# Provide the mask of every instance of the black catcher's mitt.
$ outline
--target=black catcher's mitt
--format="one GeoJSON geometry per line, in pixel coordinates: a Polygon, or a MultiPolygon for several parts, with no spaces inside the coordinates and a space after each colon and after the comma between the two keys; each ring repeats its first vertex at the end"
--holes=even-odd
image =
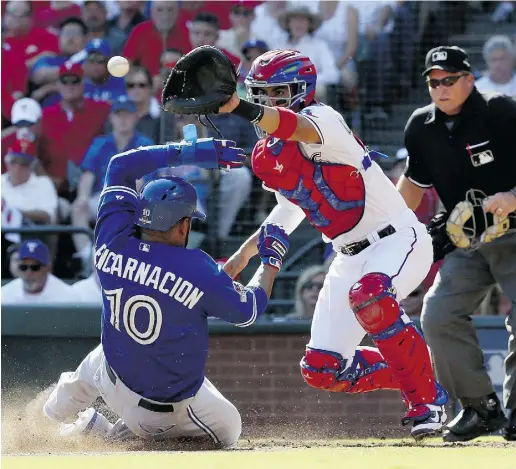
{"type": "Polygon", "coordinates": [[[446,227],[448,218],[448,213],[442,212],[432,218],[427,226],[427,230],[431,237],[434,251],[434,263],[444,258],[449,253],[455,250],[456,246],[451,241],[447,233],[446,227]]]}
{"type": "Polygon", "coordinates": [[[216,114],[219,108],[229,101],[236,89],[237,83],[237,74],[229,58],[220,50],[211,46],[202,46],[196,48],[178,60],[177,64],[171,72],[168,78],[162,93],[162,105],[166,111],[176,114],[195,114],[199,115],[216,114]]]}

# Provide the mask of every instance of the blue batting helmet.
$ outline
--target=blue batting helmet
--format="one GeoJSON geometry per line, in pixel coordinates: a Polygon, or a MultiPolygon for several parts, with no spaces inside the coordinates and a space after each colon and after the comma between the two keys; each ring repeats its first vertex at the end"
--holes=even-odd
{"type": "Polygon", "coordinates": [[[139,194],[139,205],[136,220],[136,225],[147,229],[159,231],[167,231],[171,228],[180,220],[185,217],[205,219],[206,215],[201,211],[197,209],[197,194],[193,185],[179,177],[170,176],[149,181],[144,185],[139,194]]]}

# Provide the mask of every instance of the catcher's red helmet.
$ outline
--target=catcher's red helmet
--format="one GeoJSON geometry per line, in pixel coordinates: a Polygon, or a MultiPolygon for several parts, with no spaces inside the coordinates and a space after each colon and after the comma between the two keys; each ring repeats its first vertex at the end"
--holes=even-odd
{"type": "Polygon", "coordinates": [[[292,50],[272,50],[265,53],[255,59],[245,80],[248,99],[253,102],[263,103],[263,88],[273,86],[291,85],[292,94],[287,104],[289,108],[299,105],[309,106],[314,101],[317,77],[316,69],[313,63],[309,58],[298,51],[292,50]]]}

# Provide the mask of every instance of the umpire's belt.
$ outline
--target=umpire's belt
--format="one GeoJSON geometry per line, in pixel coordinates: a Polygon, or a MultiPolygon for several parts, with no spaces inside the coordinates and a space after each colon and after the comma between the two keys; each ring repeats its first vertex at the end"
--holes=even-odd
{"type": "MultiPolygon", "coordinates": [[[[340,252],[346,255],[353,256],[358,254],[362,251],[369,247],[372,243],[367,239],[365,239],[360,241],[348,244],[340,247],[340,252]]],[[[392,225],[388,225],[388,226],[377,232],[378,239],[382,239],[392,234],[396,231],[392,225]]]]}
{"type": "MultiPolygon", "coordinates": [[[[167,403],[155,403],[143,398],[141,398],[137,406],[153,412],[165,413],[169,413],[174,412],[174,408],[173,404],[167,403]]],[[[115,386],[118,378],[112,369],[105,360],[105,367],[108,377],[115,386]]]]}

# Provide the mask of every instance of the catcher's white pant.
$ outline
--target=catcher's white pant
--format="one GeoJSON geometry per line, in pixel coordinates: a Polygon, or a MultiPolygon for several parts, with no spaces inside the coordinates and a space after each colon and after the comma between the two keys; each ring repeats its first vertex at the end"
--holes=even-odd
{"type": "Polygon", "coordinates": [[[121,418],[132,432],[142,438],[208,437],[222,447],[229,448],[236,444],[241,433],[241,418],[238,411],[215,387],[206,377],[203,384],[194,397],[174,404],[174,412],[166,413],[150,411],[138,406],[141,396],[133,392],[118,378],[115,385],[108,375],[106,369],[106,361],[101,344],[84,359],[75,372],[62,373],[58,383],[45,404],[43,410],[46,416],[58,422],[63,422],[91,405],[96,398],[101,396],[109,407],[121,418]]]}
{"type": "Polygon", "coordinates": [[[318,299],[313,318],[311,330],[311,339],[308,345],[313,348],[339,353],[346,359],[352,359],[358,346],[365,335],[365,331],[359,323],[349,305],[348,293],[352,285],[367,273],[379,272],[390,276],[396,291],[398,301],[402,300],[420,285],[426,276],[433,262],[433,250],[431,238],[428,234],[424,225],[419,222],[411,210],[406,210],[397,220],[393,220],[389,223],[396,229],[395,233],[381,239],[374,233],[369,233],[368,238],[373,244],[355,256],[345,255],[339,252],[331,264],[318,299]]]}

